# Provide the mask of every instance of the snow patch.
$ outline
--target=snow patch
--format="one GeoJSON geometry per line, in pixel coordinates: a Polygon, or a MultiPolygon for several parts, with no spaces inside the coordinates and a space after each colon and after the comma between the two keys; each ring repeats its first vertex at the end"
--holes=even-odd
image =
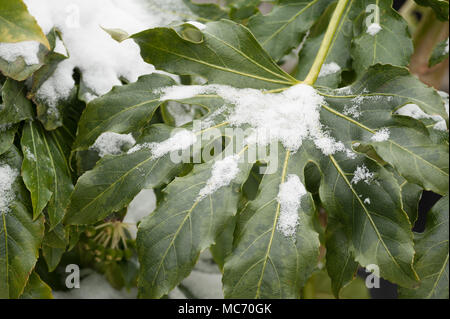
{"type": "Polygon", "coordinates": [[[180,130],[171,137],[159,143],[154,142],[152,143],[147,143],[139,144],[135,146],[128,151],[128,154],[131,154],[140,150],[145,149],[150,149],[152,153],[152,158],[155,159],[159,158],[171,152],[183,150],[187,149],[197,141],[196,134],[188,130],[182,129],[184,130],[180,130]]]}
{"type": "Polygon", "coordinates": [[[341,69],[341,68],[337,63],[333,62],[330,63],[322,65],[319,75],[319,77],[324,77],[329,75],[334,74],[340,71],[341,69]]]}
{"type": "Polygon", "coordinates": [[[382,30],[382,28],[379,24],[375,23],[372,23],[367,29],[367,33],[371,35],[371,36],[375,36],[378,32],[382,30]]]}
{"type": "Polygon", "coordinates": [[[377,142],[382,142],[388,140],[390,136],[390,132],[388,128],[382,128],[376,132],[371,138],[372,141],[377,142]]]}
{"type": "MultiPolygon", "coordinates": [[[[447,130],[447,126],[445,120],[445,119],[438,115],[430,115],[425,113],[418,105],[414,104],[406,104],[396,111],[395,114],[412,117],[412,118],[417,119],[430,119],[436,122],[436,123],[433,127],[434,129],[439,130],[445,131],[447,130]]],[[[446,110],[447,111],[448,109],[448,105],[447,103],[446,110]]]]}
{"type": "Polygon", "coordinates": [[[12,186],[14,182],[19,175],[19,170],[12,168],[6,164],[2,164],[0,167],[0,214],[4,213],[8,213],[10,210],[9,204],[14,200],[15,196],[13,189],[12,191],[12,186]]]}
{"type": "Polygon", "coordinates": [[[133,146],[136,142],[131,133],[127,134],[120,134],[112,132],[104,132],[97,138],[91,149],[96,150],[99,154],[100,157],[104,157],[106,155],[118,155],[122,153],[124,148],[128,147],[129,148],[133,146]]]}
{"type": "MultiPolygon", "coordinates": [[[[113,86],[122,84],[120,79],[124,79],[129,82],[135,82],[139,76],[151,73],[155,70],[153,66],[144,62],[140,54],[139,46],[132,40],[117,42],[106,32],[101,28],[119,28],[130,34],[159,26],[163,26],[182,19],[185,14],[194,16],[181,0],[155,0],[151,1],[139,0],[118,1],[114,0],[98,0],[94,1],[76,0],[24,0],[30,13],[35,17],[38,23],[46,34],[55,26],[60,32],[65,48],[57,43],[56,52],[64,52],[70,57],[58,65],[54,73],[37,92],[37,96],[46,103],[54,106],[61,100],[67,99],[74,85],[72,75],[75,68],[79,69],[82,74],[81,82],[92,94],[91,99],[102,95],[110,91],[113,86]]],[[[21,50],[21,54],[33,56],[31,50],[21,50]]]]}
{"type": "Polygon", "coordinates": [[[366,204],[370,205],[371,203],[371,202],[370,198],[365,198],[364,200],[364,204],[366,204]]]}
{"type": "Polygon", "coordinates": [[[370,185],[374,178],[374,173],[370,172],[368,168],[363,164],[362,166],[357,166],[356,170],[353,173],[353,178],[351,181],[352,184],[357,184],[361,181],[363,181],[367,184],[370,185]]]}
{"type": "Polygon", "coordinates": [[[34,154],[31,152],[29,148],[25,146],[24,149],[24,154],[26,158],[32,161],[36,162],[36,158],[34,154]]]}
{"type": "Polygon", "coordinates": [[[301,203],[301,199],[307,192],[299,177],[295,174],[291,174],[287,176],[286,181],[280,184],[278,193],[277,200],[280,205],[280,213],[279,218],[277,224],[277,228],[284,236],[289,237],[294,236],[298,225],[299,216],[298,211],[301,203]]]}
{"type": "Polygon", "coordinates": [[[26,65],[35,65],[40,63],[38,56],[39,49],[40,43],[36,41],[22,41],[24,42],[10,43],[0,43],[0,57],[10,63],[14,62],[17,58],[22,57],[26,65]]]}
{"type": "Polygon", "coordinates": [[[228,156],[221,160],[216,161],[213,165],[211,173],[211,176],[206,183],[206,184],[199,192],[197,199],[197,201],[201,200],[206,197],[212,194],[221,188],[229,185],[239,172],[238,162],[239,160],[239,155],[235,155],[233,156],[228,156]]]}

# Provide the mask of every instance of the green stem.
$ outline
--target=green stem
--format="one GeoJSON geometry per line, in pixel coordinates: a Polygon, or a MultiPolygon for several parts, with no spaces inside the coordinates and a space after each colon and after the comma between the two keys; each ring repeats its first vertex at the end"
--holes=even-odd
{"type": "Polygon", "coordinates": [[[312,66],[307,76],[303,82],[304,83],[309,85],[313,85],[316,81],[320,72],[322,66],[326,59],[330,47],[335,34],[348,1],[349,0],[339,0],[327,29],[323,40],[322,41],[320,48],[312,66]]]}

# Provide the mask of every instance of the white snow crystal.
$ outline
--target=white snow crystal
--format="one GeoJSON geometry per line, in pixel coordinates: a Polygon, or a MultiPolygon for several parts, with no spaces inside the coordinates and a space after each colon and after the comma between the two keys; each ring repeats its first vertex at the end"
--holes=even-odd
{"type": "Polygon", "coordinates": [[[356,119],[358,119],[361,115],[360,107],[359,104],[354,104],[356,105],[348,106],[344,106],[344,110],[343,111],[344,115],[351,116],[356,119]]]}
{"type": "Polygon", "coordinates": [[[120,134],[112,132],[104,132],[97,138],[91,149],[96,150],[99,154],[100,157],[104,157],[106,155],[117,155],[121,153],[124,147],[132,147],[136,142],[131,133],[127,134],[120,134]]]}
{"type": "Polygon", "coordinates": [[[0,57],[10,63],[14,62],[17,58],[22,57],[26,65],[34,65],[39,64],[39,60],[38,55],[40,43],[36,41],[22,41],[24,42],[10,43],[0,43],[0,57]]]}
{"type": "Polygon", "coordinates": [[[307,193],[305,188],[298,176],[294,174],[287,175],[286,181],[280,184],[278,193],[277,200],[280,205],[280,213],[279,218],[277,224],[277,228],[284,236],[289,237],[294,236],[298,225],[299,215],[298,211],[301,203],[301,197],[307,193]]]}
{"type": "Polygon", "coordinates": [[[373,180],[374,176],[374,173],[370,172],[368,168],[363,164],[362,166],[358,166],[354,172],[353,175],[354,175],[352,180],[351,181],[352,184],[356,184],[360,182],[360,181],[364,181],[366,184],[370,185],[373,180]]]}
{"type": "Polygon", "coordinates": [[[36,162],[36,158],[34,154],[31,152],[29,148],[25,146],[24,149],[24,154],[26,158],[32,161],[36,162]]]}
{"type": "Polygon", "coordinates": [[[197,137],[196,134],[188,130],[183,129],[178,131],[171,137],[159,143],[154,142],[152,143],[147,143],[139,144],[130,149],[127,154],[130,154],[136,152],[142,149],[146,148],[151,150],[153,159],[159,158],[171,152],[183,150],[187,149],[197,141],[197,137]]]}
{"type": "Polygon", "coordinates": [[[12,189],[12,185],[16,179],[19,174],[18,170],[12,168],[6,164],[1,164],[0,167],[0,214],[4,213],[8,213],[10,210],[9,206],[12,200],[13,201],[15,197],[14,193],[12,189]]]}
{"type": "Polygon", "coordinates": [[[375,36],[378,32],[382,30],[382,28],[379,24],[375,23],[372,23],[367,29],[367,33],[371,35],[371,36],[375,36]]]}
{"type": "Polygon", "coordinates": [[[38,23],[46,34],[55,26],[60,31],[64,47],[57,42],[56,52],[66,52],[69,58],[59,64],[54,73],[37,92],[37,97],[51,105],[55,105],[61,100],[67,99],[74,85],[72,75],[75,68],[80,69],[82,76],[81,81],[91,95],[89,99],[100,96],[110,91],[113,86],[122,84],[120,78],[134,83],[141,75],[151,73],[155,70],[153,66],[144,62],[140,54],[139,46],[131,39],[120,43],[114,40],[103,28],[111,29],[116,28],[131,34],[155,27],[162,26],[181,19],[184,14],[195,18],[188,8],[179,0],[130,0],[126,1],[106,0],[87,1],[83,0],[24,0],[30,13],[35,17],[38,23]]]}
{"type": "Polygon", "coordinates": [[[319,77],[324,77],[338,72],[342,69],[341,68],[337,63],[333,62],[330,63],[322,65],[319,75],[319,77]]]}
{"type": "Polygon", "coordinates": [[[219,189],[225,186],[228,186],[237,175],[239,172],[238,164],[239,158],[238,154],[233,156],[228,156],[221,160],[216,161],[213,165],[211,173],[211,176],[206,183],[206,185],[200,190],[198,195],[197,200],[200,200],[212,194],[219,189]]]}
{"type": "Polygon", "coordinates": [[[388,128],[383,128],[379,130],[371,137],[371,141],[372,140],[376,142],[382,142],[388,140],[390,136],[390,132],[388,128]]]}

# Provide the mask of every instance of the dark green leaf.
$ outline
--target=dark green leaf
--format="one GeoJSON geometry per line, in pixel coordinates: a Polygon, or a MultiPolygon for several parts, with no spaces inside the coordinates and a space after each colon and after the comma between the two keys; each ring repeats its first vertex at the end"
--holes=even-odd
{"type": "MultiPolygon", "coordinates": [[[[151,151],[147,147],[133,153],[114,156],[107,156],[100,160],[94,169],[83,174],[79,179],[71,196],[66,212],[65,222],[72,225],[91,224],[101,220],[113,212],[118,211],[124,207],[144,188],[158,187],[170,181],[174,174],[178,173],[181,165],[171,162],[169,154],[157,159],[153,159],[151,151]]],[[[137,142],[142,143],[159,142],[168,139],[173,128],[161,124],[157,124],[146,129],[137,142]]]]}
{"type": "Polygon", "coordinates": [[[31,102],[26,98],[26,89],[24,84],[20,82],[15,81],[11,79],[7,79],[2,88],[2,92],[3,105],[0,105],[0,125],[11,125],[27,119],[33,119],[33,110],[31,102]]]}
{"type": "Polygon", "coordinates": [[[344,228],[340,223],[332,218],[328,218],[326,233],[326,246],[327,250],[326,255],[326,266],[328,274],[331,279],[331,286],[333,294],[337,299],[340,295],[340,291],[355,278],[359,264],[354,260],[354,254],[352,250],[352,242],[344,228]]]}
{"type": "Polygon", "coordinates": [[[53,299],[52,290],[39,276],[34,270],[31,274],[28,282],[23,293],[20,297],[22,299],[53,299]]]}
{"type": "Polygon", "coordinates": [[[194,43],[182,38],[174,29],[166,28],[155,28],[130,36],[141,46],[141,54],[146,62],[153,64],[156,68],[178,74],[194,74],[202,76],[211,83],[226,84],[243,88],[264,88],[269,89],[285,87],[297,81],[278,67],[261,47],[249,30],[242,26],[227,20],[208,23],[206,29],[203,30],[203,43],[194,43]]]}
{"type": "MultiPolygon", "coordinates": [[[[39,255],[39,249],[44,233],[44,219],[40,218],[33,221],[31,210],[31,204],[29,203],[28,194],[20,178],[18,176],[12,186],[16,196],[9,205],[9,211],[4,211],[0,212],[1,227],[0,230],[0,298],[18,298],[23,292],[30,275],[34,267],[39,255]]],[[[22,159],[17,149],[13,146],[7,152],[0,156],[0,165],[8,165],[12,168],[20,172],[22,159]]]]}
{"type": "Polygon", "coordinates": [[[118,133],[127,133],[140,130],[143,126],[149,122],[158,106],[162,103],[159,99],[160,95],[158,88],[174,85],[175,83],[172,79],[166,76],[158,74],[153,74],[140,77],[138,82],[119,87],[114,87],[109,93],[104,96],[94,100],[88,104],[80,119],[79,123],[77,136],[73,148],[74,151],[87,150],[96,140],[101,134],[108,131],[118,133]]]}
{"type": "Polygon", "coordinates": [[[251,166],[245,163],[239,163],[241,171],[231,185],[219,189],[214,193],[202,199],[198,197],[201,190],[211,176],[212,162],[196,165],[193,171],[184,177],[176,178],[165,190],[166,195],[157,209],[149,216],[144,219],[139,227],[137,241],[141,268],[138,286],[141,298],[159,298],[166,294],[181,282],[192,271],[201,251],[211,246],[236,212],[239,198],[238,192],[242,183],[246,180],[251,166]]]}
{"type": "Polygon", "coordinates": [[[358,74],[365,72],[368,67],[377,63],[388,64],[399,66],[408,66],[413,51],[413,44],[408,29],[408,25],[404,20],[392,7],[392,1],[365,0],[362,7],[364,11],[371,5],[375,5],[380,10],[373,10],[368,12],[364,12],[359,16],[357,24],[354,29],[355,34],[352,43],[351,53],[353,60],[353,67],[358,74]],[[373,35],[369,34],[368,29],[372,23],[378,24],[382,29],[373,35]]]}
{"type": "Polygon", "coordinates": [[[275,8],[268,15],[257,14],[250,19],[248,26],[262,46],[272,57],[276,62],[294,48],[299,45],[304,34],[314,23],[333,0],[313,0],[311,1],[291,1],[275,8]]]}
{"type": "Polygon", "coordinates": [[[73,188],[71,173],[68,162],[67,155],[64,151],[63,139],[59,131],[48,132],[43,129],[39,122],[28,122],[24,127],[21,141],[22,151],[25,156],[22,167],[22,173],[25,184],[30,191],[33,205],[34,218],[37,218],[48,204],[48,212],[50,223],[52,228],[59,224],[64,216],[64,211],[73,188]]]}
{"type": "Polygon", "coordinates": [[[299,298],[301,289],[312,273],[317,263],[319,251],[319,241],[318,234],[314,229],[312,221],[314,213],[314,204],[310,195],[306,195],[302,198],[299,216],[298,226],[292,238],[286,236],[277,229],[280,212],[280,205],[277,199],[280,183],[284,182],[288,174],[297,174],[303,171],[302,166],[306,165],[303,151],[291,154],[280,147],[277,172],[263,177],[258,195],[253,201],[249,201],[247,206],[238,214],[238,225],[235,235],[235,248],[226,260],[224,268],[224,293],[226,298],[299,298]]]}
{"type": "Polygon", "coordinates": [[[447,196],[439,200],[427,215],[427,220],[424,233],[415,234],[416,255],[414,265],[421,280],[419,288],[413,289],[399,288],[399,297],[404,298],[418,298],[449,299],[449,198],[447,196]]]}

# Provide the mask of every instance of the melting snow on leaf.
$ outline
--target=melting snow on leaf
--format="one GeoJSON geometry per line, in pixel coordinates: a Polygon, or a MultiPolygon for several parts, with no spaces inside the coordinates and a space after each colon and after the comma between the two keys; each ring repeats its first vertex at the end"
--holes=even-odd
{"type": "Polygon", "coordinates": [[[19,174],[18,170],[12,168],[6,164],[1,164],[0,167],[0,214],[4,213],[8,213],[10,210],[9,204],[14,200],[15,196],[13,189],[12,191],[12,186],[14,182],[19,174]]]}
{"type": "Polygon", "coordinates": [[[206,183],[206,184],[200,191],[197,200],[201,200],[206,197],[212,194],[221,188],[229,185],[239,172],[238,161],[239,163],[239,158],[238,154],[233,156],[228,156],[221,160],[216,161],[213,165],[211,173],[211,176],[206,183]]]}
{"type": "Polygon", "coordinates": [[[284,183],[280,184],[277,199],[280,206],[280,213],[277,224],[277,228],[284,236],[289,237],[294,236],[298,225],[299,215],[298,211],[301,203],[301,199],[307,192],[299,177],[294,174],[290,174],[284,183]]]}
{"type": "Polygon", "coordinates": [[[120,134],[112,132],[103,132],[97,139],[91,148],[92,149],[98,151],[100,157],[104,157],[106,155],[117,155],[123,152],[123,148],[129,148],[135,145],[136,142],[131,133],[129,134],[120,134]]]}

